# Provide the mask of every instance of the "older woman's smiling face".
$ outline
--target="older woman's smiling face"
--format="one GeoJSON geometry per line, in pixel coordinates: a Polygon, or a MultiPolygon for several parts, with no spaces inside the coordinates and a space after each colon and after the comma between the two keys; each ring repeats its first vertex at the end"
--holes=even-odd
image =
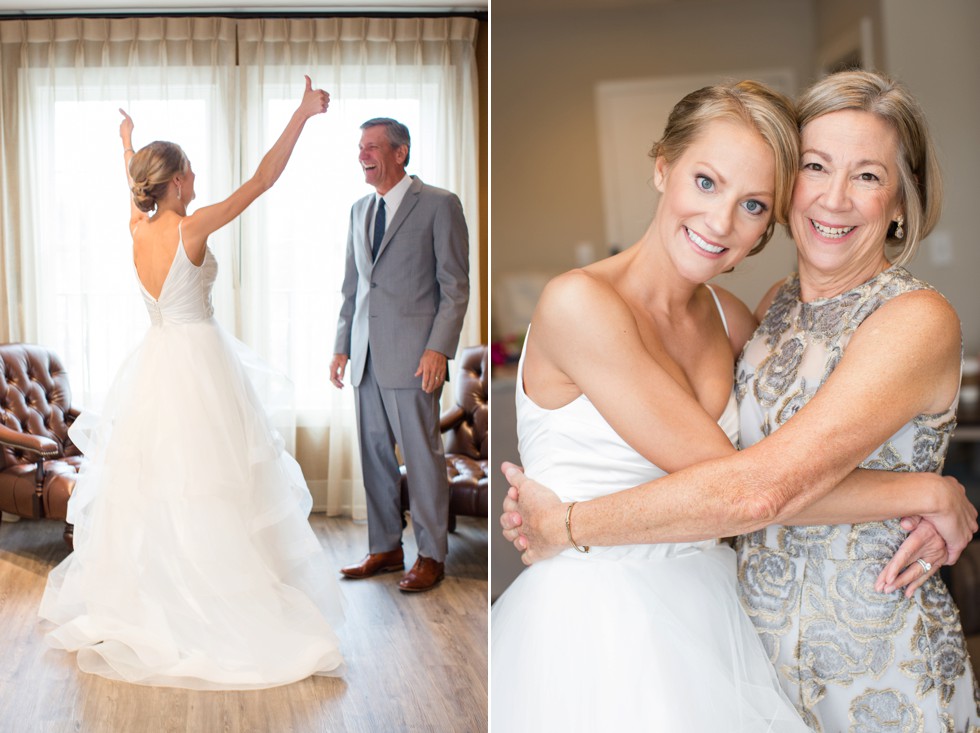
{"type": "MultiPolygon", "coordinates": [[[[900,196],[897,134],[890,124],[872,113],[852,109],[825,114],[809,122],[801,133],[801,167],[795,184],[790,219],[791,229],[798,248],[801,280],[805,287],[807,282],[832,283],[844,291],[869,279],[889,265],[885,256],[885,241],[890,224],[902,213],[900,196]]],[[[817,292],[817,296],[835,295],[831,292],[817,292]]]]}

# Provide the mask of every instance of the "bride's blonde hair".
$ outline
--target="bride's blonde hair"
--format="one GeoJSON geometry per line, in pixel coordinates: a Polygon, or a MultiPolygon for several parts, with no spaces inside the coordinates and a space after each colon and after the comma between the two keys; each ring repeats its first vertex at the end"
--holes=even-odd
{"type": "Polygon", "coordinates": [[[650,152],[652,158],[662,157],[669,165],[678,159],[710,122],[724,120],[744,124],[758,133],[773,153],[775,161],[775,196],[772,219],[759,241],[748,255],[753,255],[761,251],[773,235],[776,223],[787,223],[794,181],[799,167],[799,139],[794,106],[789,98],[761,83],[749,79],[735,83],[714,85],[691,92],[678,102],[671,111],[662,138],[655,142],[650,152]]]}
{"type": "Polygon", "coordinates": [[[129,164],[129,173],[133,182],[131,190],[135,206],[142,211],[149,212],[156,208],[159,200],[165,196],[170,182],[177,173],[186,173],[189,169],[189,162],[183,150],[175,143],[163,141],[156,141],[146,145],[134,154],[129,164]]]}

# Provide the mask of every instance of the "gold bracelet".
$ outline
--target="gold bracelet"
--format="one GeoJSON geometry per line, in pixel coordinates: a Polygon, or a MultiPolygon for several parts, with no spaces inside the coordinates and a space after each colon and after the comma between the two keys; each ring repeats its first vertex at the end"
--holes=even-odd
{"type": "Polygon", "coordinates": [[[590,550],[590,546],[580,546],[576,544],[572,537],[571,526],[571,515],[572,509],[577,502],[571,502],[567,509],[566,508],[565,522],[566,531],[569,542],[573,548],[582,553],[587,554],[590,550]]]}

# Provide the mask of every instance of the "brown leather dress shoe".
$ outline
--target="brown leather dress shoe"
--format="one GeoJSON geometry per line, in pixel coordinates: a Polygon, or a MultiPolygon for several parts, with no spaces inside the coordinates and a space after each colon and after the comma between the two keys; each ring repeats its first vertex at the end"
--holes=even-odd
{"type": "Polygon", "coordinates": [[[444,579],[444,563],[433,560],[420,555],[411,569],[399,583],[400,590],[408,592],[417,592],[430,590],[444,579]]]}
{"type": "Polygon", "coordinates": [[[404,562],[403,551],[400,547],[394,550],[382,553],[368,554],[358,563],[341,568],[340,572],[345,576],[352,579],[362,579],[371,577],[377,574],[404,570],[404,562]]]}

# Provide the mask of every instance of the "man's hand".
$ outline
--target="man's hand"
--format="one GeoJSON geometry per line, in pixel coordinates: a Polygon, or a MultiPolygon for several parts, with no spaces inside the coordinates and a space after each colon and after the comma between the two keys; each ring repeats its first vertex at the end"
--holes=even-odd
{"type": "Polygon", "coordinates": [[[423,353],[417,370],[414,376],[422,376],[422,391],[431,394],[444,383],[447,370],[448,359],[444,354],[427,348],[423,353]]]}
{"type": "Polygon", "coordinates": [[[343,379],[349,358],[348,354],[334,354],[329,366],[330,374],[330,380],[333,385],[339,389],[344,388],[343,379]]]}

